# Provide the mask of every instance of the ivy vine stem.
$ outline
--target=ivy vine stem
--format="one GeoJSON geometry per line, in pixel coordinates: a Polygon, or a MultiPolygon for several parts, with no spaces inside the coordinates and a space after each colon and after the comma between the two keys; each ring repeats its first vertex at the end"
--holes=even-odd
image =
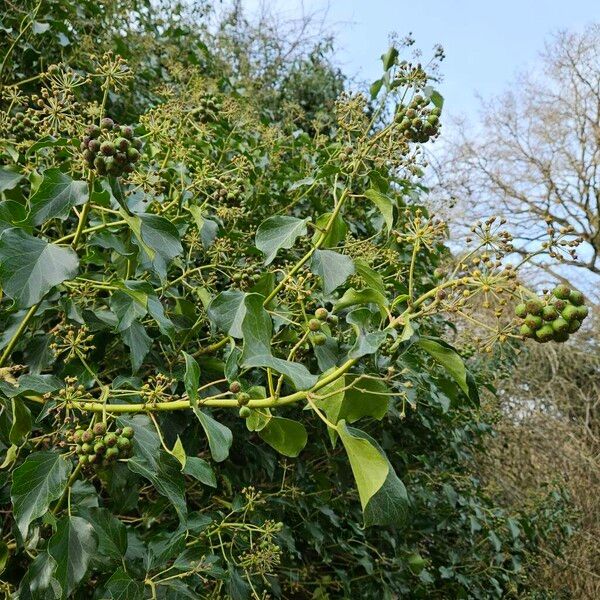
{"type": "Polygon", "coordinates": [[[30,307],[19,324],[17,329],[9,341],[0,358],[0,367],[4,366],[4,365],[12,353],[16,344],[32,319],[41,303],[41,301],[30,307]]]}

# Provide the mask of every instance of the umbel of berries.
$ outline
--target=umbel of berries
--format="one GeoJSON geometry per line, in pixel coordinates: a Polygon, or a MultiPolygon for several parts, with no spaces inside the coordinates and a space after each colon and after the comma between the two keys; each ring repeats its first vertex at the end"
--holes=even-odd
{"type": "Polygon", "coordinates": [[[142,140],[134,135],[132,126],[116,125],[111,118],[105,118],[100,121],[100,126],[92,125],[88,127],[80,147],[87,165],[90,169],[94,169],[98,175],[106,175],[118,177],[132,172],[135,164],[139,159],[142,146],[142,140]]]}
{"type": "Polygon", "coordinates": [[[130,427],[117,428],[113,431],[109,431],[107,425],[101,421],[86,429],[78,428],[67,438],[74,446],[79,462],[83,467],[94,466],[108,466],[119,459],[131,458],[132,454],[132,440],[134,436],[134,430],[130,427]]]}
{"type": "Polygon", "coordinates": [[[531,338],[542,343],[550,341],[563,342],[567,341],[570,335],[578,330],[587,316],[589,311],[584,302],[584,298],[582,293],[564,284],[559,284],[545,299],[533,298],[516,306],[515,312],[523,321],[519,332],[526,338],[531,338]]]}

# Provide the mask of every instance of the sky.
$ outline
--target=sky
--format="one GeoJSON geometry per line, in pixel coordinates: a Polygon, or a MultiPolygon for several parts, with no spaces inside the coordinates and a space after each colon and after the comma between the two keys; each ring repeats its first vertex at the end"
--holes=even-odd
{"type": "Polygon", "coordinates": [[[292,17],[314,12],[323,16],[335,35],[337,48],[336,59],[346,74],[371,83],[380,76],[381,68],[380,56],[388,47],[389,34],[396,32],[401,38],[411,31],[426,59],[431,56],[433,46],[439,42],[444,48],[446,56],[441,69],[444,79],[438,90],[445,96],[445,112],[450,116],[464,116],[471,122],[477,118],[479,105],[478,94],[486,100],[507,89],[519,71],[535,67],[538,55],[551,33],[561,29],[581,30],[587,23],[600,20],[600,0],[427,0],[302,0],[241,0],[250,13],[263,1],[277,12],[292,17]]]}

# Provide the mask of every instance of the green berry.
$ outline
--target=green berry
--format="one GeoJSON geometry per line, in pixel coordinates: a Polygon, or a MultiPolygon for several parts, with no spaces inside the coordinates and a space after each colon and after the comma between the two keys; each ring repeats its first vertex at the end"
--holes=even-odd
{"type": "Polygon", "coordinates": [[[77,444],[75,448],[75,450],[77,454],[81,454],[83,453],[82,446],[79,444],[77,444]]]}
{"type": "Polygon", "coordinates": [[[311,339],[312,339],[312,343],[316,346],[321,346],[325,344],[327,339],[326,335],[321,333],[316,333],[318,334],[313,335],[311,339]]]}
{"type": "Polygon", "coordinates": [[[244,406],[248,404],[250,400],[250,395],[245,392],[241,392],[237,394],[237,401],[239,406],[244,406]]]}
{"type": "Polygon", "coordinates": [[[97,463],[98,458],[96,454],[91,454],[89,455],[88,456],[88,463],[90,464],[94,464],[96,461],[97,463]]]}
{"type": "Polygon", "coordinates": [[[543,308],[542,314],[542,318],[546,321],[552,321],[559,317],[559,313],[556,307],[552,305],[548,305],[543,308]]]}
{"type": "Polygon", "coordinates": [[[239,411],[239,416],[242,418],[246,419],[252,414],[252,410],[248,407],[246,406],[242,406],[239,411]]]}
{"type": "Polygon", "coordinates": [[[520,334],[525,337],[530,338],[534,337],[535,333],[534,331],[525,324],[523,324],[520,329],[520,334]]]}
{"type": "Polygon", "coordinates": [[[118,438],[116,434],[114,433],[107,433],[104,437],[104,444],[110,448],[116,445],[117,443],[118,438]]]}
{"type": "Polygon", "coordinates": [[[555,299],[553,302],[553,306],[560,312],[567,306],[567,302],[565,300],[561,299],[555,299]]]}
{"type": "Polygon", "coordinates": [[[130,147],[127,151],[127,159],[132,162],[136,162],[138,161],[140,157],[140,153],[139,152],[136,148],[132,148],[130,147]]]}
{"type": "Polygon", "coordinates": [[[122,428],[122,435],[128,439],[132,439],[134,436],[134,431],[132,427],[127,426],[122,428]]]}
{"type": "Polygon", "coordinates": [[[550,341],[554,336],[554,330],[551,325],[547,324],[542,327],[536,331],[535,335],[538,340],[543,343],[550,341]]]}
{"type": "Polygon", "coordinates": [[[230,385],[228,390],[232,393],[236,394],[241,391],[241,384],[237,381],[233,381],[230,385]]]}
{"type": "Polygon", "coordinates": [[[74,432],[73,437],[73,442],[77,444],[79,444],[82,440],[83,430],[79,429],[78,429],[74,432]]]}
{"type": "Polygon", "coordinates": [[[102,455],[104,453],[106,449],[105,445],[101,442],[98,442],[94,445],[93,449],[94,453],[98,455],[102,455]]]}
{"type": "Polygon", "coordinates": [[[131,446],[131,441],[127,438],[123,436],[122,436],[118,438],[117,442],[117,446],[119,450],[123,450],[127,451],[131,446]]]}
{"type": "Polygon", "coordinates": [[[580,329],[581,325],[581,321],[574,319],[569,324],[569,333],[574,333],[580,329]]]}
{"type": "Polygon", "coordinates": [[[568,304],[562,312],[562,316],[566,321],[570,322],[578,318],[578,307],[573,306],[568,304]]]}
{"type": "Polygon", "coordinates": [[[106,130],[112,130],[114,126],[114,122],[112,119],[108,118],[103,118],[100,123],[100,128],[106,130]]]}
{"type": "Polygon", "coordinates": [[[93,450],[93,448],[91,444],[87,443],[83,443],[81,446],[81,450],[83,454],[90,454],[93,450]]]}
{"type": "Polygon", "coordinates": [[[91,138],[97,138],[101,133],[101,131],[99,127],[95,125],[90,125],[86,130],[87,135],[91,138]]]}
{"type": "Polygon", "coordinates": [[[103,422],[99,422],[94,425],[93,430],[93,431],[96,436],[101,436],[105,434],[107,429],[106,424],[103,422]]]}
{"type": "Polygon", "coordinates": [[[569,324],[566,320],[561,317],[560,317],[552,321],[552,328],[553,328],[555,332],[568,332],[569,328],[569,324]]]}
{"type": "Polygon", "coordinates": [[[94,161],[94,166],[96,169],[99,175],[105,175],[107,172],[107,167],[105,158],[102,156],[97,156],[94,161]]]}
{"type": "Polygon", "coordinates": [[[88,456],[84,454],[84,455],[79,456],[79,463],[82,465],[84,465],[88,464],[88,456]]]}
{"type": "Polygon", "coordinates": [[[536,330],[543,326],[543,322],[542,317],[532,314],[528,314],[524,321],[527,326],[532,330],[536,330]]]}
{"type": "Polygon", "coordinates": [[[315,317],[320,321],[324,321],[328,319],[329,313],[327,309],[323,307],[319,307],[315,312],[315,317]]]}
{"type": "Polygon", "coordinates": [[[576,306],[580,306],[584,304],[584,297],[582,293],[580,291],[576,290],[571,290],[571,291],[568,298],[570,302],[576,306]]]}
{"type": "Polygon", "coordinates": [[[107,156],[111,156],[115,154],[115,147],[113,143],[111,142],[106,141],[102,143],[100,147],[100,151],[103,155],[107,156]]]}
{"type": "Polygon", "coordinates": [[[119,449],[115,447],[111,447],[106,450],[106,460],[109,461],[116,460],[119,456],[119,449]]]}
{"type": "Polygon", "coordinates": [[[130,140],[133,138],[134,134],[133,128],[130,126],[121,126],[120,128],[120,132],[122,136],[128,140],[130,140]]]}
{"type": "Polygon", "coordinates": [[[523,318],[527,317],[528,310],[527,312],[527,307],[525,303],[519,303],[515,308],[515,313],[518,317],[523,318]]]}
{"type": "Polygon", "coordinates": [[[94,434],[92,430],[88,429],[82,432],[81,438],[82,442],[91,442],[94,438],[94,434]]]}
{"type": "Polygon", "coordinates": [[[321,321],[317,319],[310,319],[308,323],[308,326],[309,330],[315,332],[320,330],[321,328],[321,321]]]}
{"type": "Polygon", "coordinates": [[[526,307],[529,314],[535,315],[539,315],[542,311],[544,305],[540,299],[534,298],[536,299],[531,299],[526,302],[526,307]]]}
{"type": "Polygon", "coordinates": [[[577,306],[577,319],[581,321],[583,321],[588,315],[589,314],[589,310],[587,306],[583,305],[579,306],[577,306]]]}
{"type": "Polygon", "coordinates": [[[130,144],[129,140],[128,140],[123,137],[120,137],[115,140],[115,145],[118,150],[122,152],[126,152],[130,146],[130,144]]]}
{"type": "Polygon", "coordinates": [[[567,331],[563,332],[555,332],[554,337],[554,341],[561,343],[566,342],[569,338],[569,333],[570,332],[567,331]]]}
{"type": "Polygon", "coordinates": [[[570,290],[569,286],[568,286],[564,284],[560,284],[553,290],[552,294],[557,298],[561,299],[565,299],[565,300],[569,298],[571,290],[570,290]]]}

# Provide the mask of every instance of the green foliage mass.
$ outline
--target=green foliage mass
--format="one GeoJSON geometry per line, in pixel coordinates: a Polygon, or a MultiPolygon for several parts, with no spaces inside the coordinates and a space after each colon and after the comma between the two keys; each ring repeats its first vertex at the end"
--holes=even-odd
{"type": "MultiPolygon", "coordinates": [[[[475,271],[449,267],[445,225],[421,206],[422,143],[438,137],[442,100],[424,69],[391,50],[383,56],[383,75],[367,96],[342,92],[342,77],[327,61],[327,44],[318,44],[291,65],[261,71],[270,61],[258,52],[243,63],[241,49],[257,48],[223,26],[215,36],[178,5],[166,13],[147,2],[98,3],[59,1],[24,3],[1,17],[8,36],[2,40],[0,146],[0,404],[2,536],[0,551],[1,584],[7,597],[51,599],[234,598],[517,598],[538,544],[563,524],[563,498],[551,495],[547,504],[513,514],[493,503],[477,478],[473,455],[492,431],[477,390],[486,373],[468,368],[460,354],[441,338],[452,325],[445,318],[493,290],[502,299],[519,296],[514,270],[501,265],[503,243],[489,234],[478,250],[496,257],[475,271]],[[220,42],[209,49],[202,37],[220,42]]],[[[280,39],[265,37],[259,48],[279,47],[280,39]]]]}

